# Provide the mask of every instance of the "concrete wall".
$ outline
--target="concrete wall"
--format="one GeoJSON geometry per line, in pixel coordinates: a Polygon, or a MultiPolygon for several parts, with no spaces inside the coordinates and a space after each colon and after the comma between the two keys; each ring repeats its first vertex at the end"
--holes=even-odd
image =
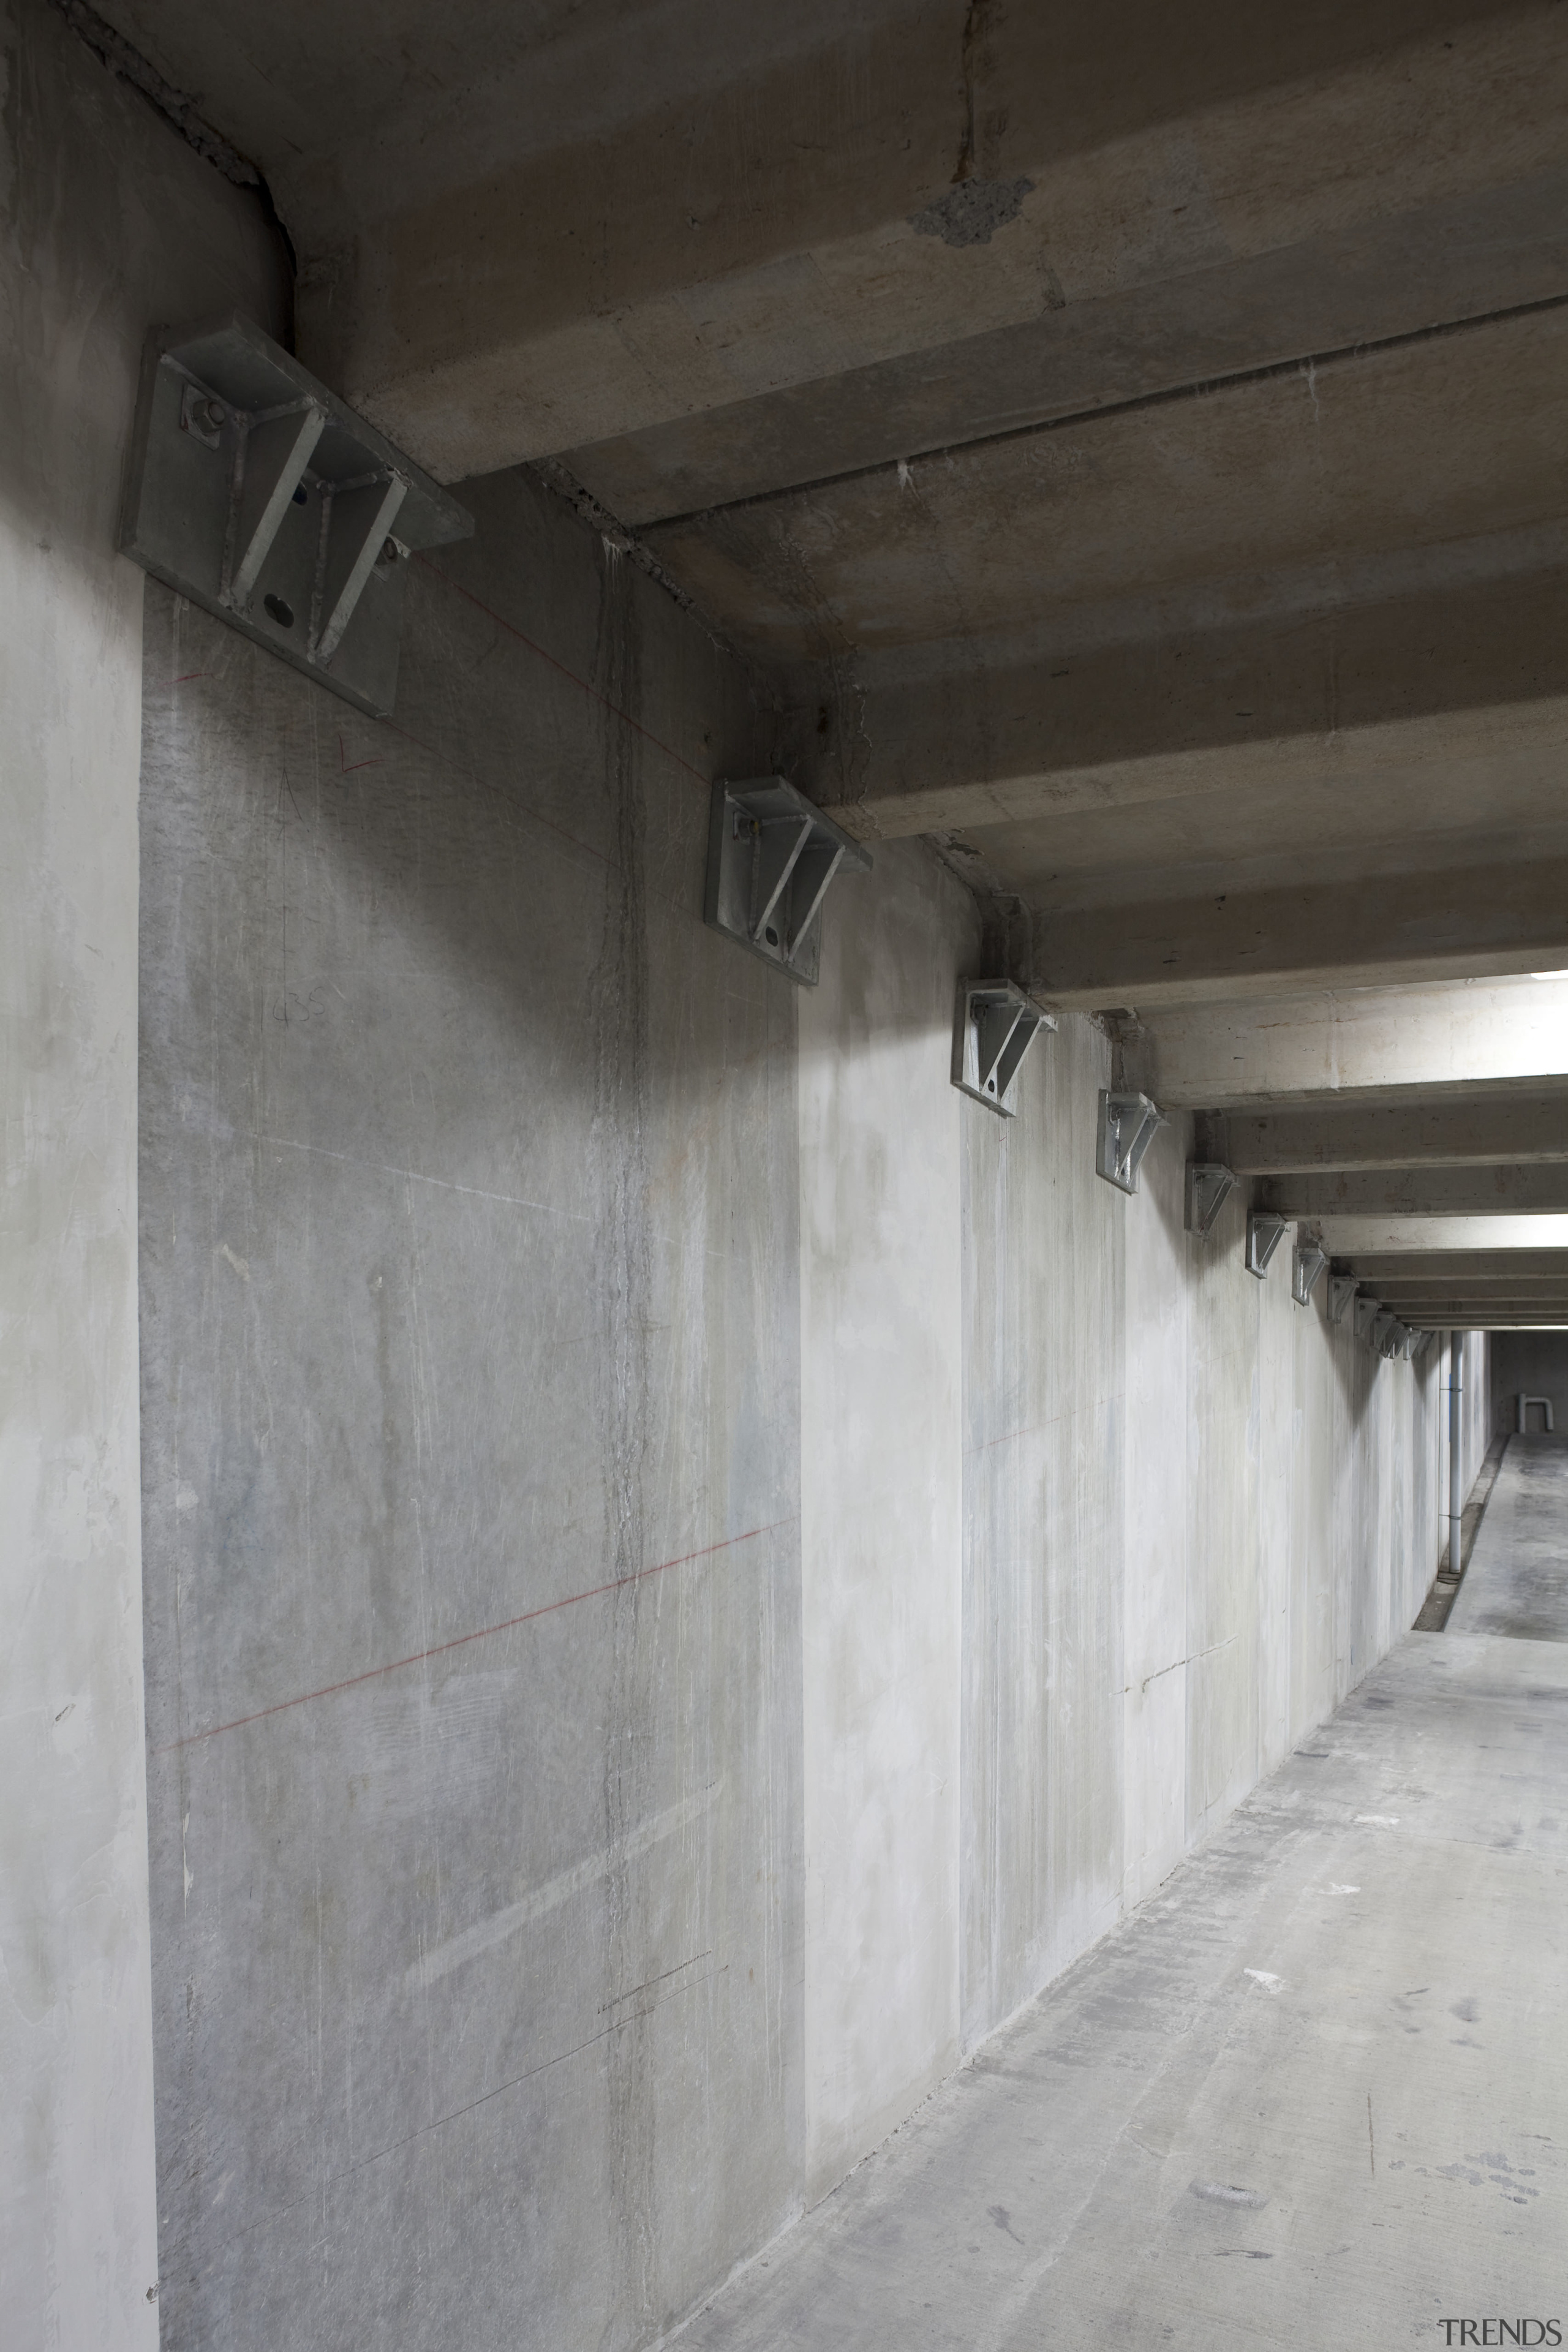
{"type": "Polygon", "coordinates": [[[1246,1204],[1238,1188],[1206,1243],[1183,1232],[1183,1165],[1192,1148],[1188,1121],[1174,1118],[1155,1139],[1133,1199],[1092,1175],[1097,1088],[1110,1077],[1108,1043],[1089,1022],[1070,1017],[1026,1064],[1016,1122],[965,1112],[964,2042],[972,2046],[1161,1879],[1358,1681],[1412,1622],[1435,1570],[1443,1532],[1441,1351],[1415,1366],[1385,1363],[1326,1318],[1326,1284],[1306,1310],[1292,1304],[1287,1255],[1261,1284],[1244,1268],[1246,1204]]]}
{"type": "Polygon", "coordinates": [[[1462,1477],[1467,1497],[1479,1476],[1495,1423],[1498,1379],[1493,1355],[1500,1336],[1483,1331],[1463,1334],[1462,1477]]]}
{"type": "Polygon", "coordinates": [[[1437,1551],[1436,1369],[1384,1365],[1242,1268],[1240,1205],[1207,1245],[1181,1232],[1182,1126],[1163,1135],[1131,1202],[1091,1173],[1104,1037],[1075,1018],[1029,1064],[1022,1116],[1004,1126],[947,1084],[952,982],[977,947],[971,902],[921,845],[893,845],[834,902],[821,989],[798,996],[700,924],[707,769],[747,771],[765,757],[767,719],[700,632],[521,476],[468,487],[479,538],[416,576],[397,722],[376,728],[160,591],[148,600],[143,835],[143,1426],[163,2266],[170,2344],[334,2343],[368,2315],[410,2347],[521,2329],[525,2343],[645,2342],[885,2135],[958,2056],[1152,1887],[1410,1622],[1437,1551]]]}
{"type": "Polygon", "coordinates": [[[962,1099],[948,1079],[955,976],[973,962],[979,927],[970,896],[917,844],[886,846],[870,878],[845,887],[827,932],[821,987],[801,1000],[799,1055],[802,1346],[801,1487],[805,1690],[806,2200],[813,2202],[956,2063],[960,2044],[961,1531],[963,1440],[962,1099]]]}
{"type": "Polygon", "coordinates": [[[700,924],[707,774],[763,762],[771,720],[702,633],[523,475],[467,486],[478,538],[415,573],[397,720],[377,727],[160,590],[147,599],[142,830],[142,1410],[162,2261],[167,2342],[329,2346],[370,2322],[399,2342],[646,2343],[879,2140],[971,2046],[1152,1887],[1411,1622],[1440,1543],[1438,1368],[1385,1365],[1243,1266],[1240,1203],[1208,1244],[1181,1231],[1184,1123],[1163,1132],[1130,1201],[1091,1172],[1105,1036],[1076,1016],[1030,1060],[1019,1118],[1001,1122],[948,1084],[953,982],[979,951],[973,902],[922,845],[891,844],[831,902],[821,988],[798,993],[700,924]]]}
{"type": "Polygon", "coordinates": [[[799,2201],[802,2134],[799,1301],[794,990],[700,924],[708,764],[750,772],[758,722],[742,682],[697,629],[537,486],[508,478],[470,488],[478,541],[415,572],[396,724],[377,727],[166,593],[149,590],[143,821],[142,1360],[154,1973],[165,2341],[178,2347],[642,2343],[799,2201]]]}
{"type": "MultiPolygon", "coordinates": [[[[1517,1405],[1520,1393],[1551,1398],[1555,1429],[1568,1431],[1568,1331],[1542,1330],[1538,1331],[1499,1331],[1489,1335],[1491,1402],[1490,1430],[1499,1435],[1515,1431],[1517,1424],[1517,1405]]],[[[1537,1409],[1530,1413],[1530,1428],[1537,1432],[1542,1426],[1542,1416],[1537,1409]]]]}
{"type": "Polygon", "coordinates": [[[22,365],[6,395],[47,466],[8,479],[5,590],[24,756],[7,849],[7,1309],[23,1336],[5,1467],[9,1590],[5,1864],[5,2294],[23,2345],[152,2342],[153,2227],[132,1249],[137,725],[141,722],[141,1450],[162,2333],[171,2347],[646,2344],[876,2142],[971,2045],[1146,1892],[1411,1621],[1441,1541],[1438,1367],[1384,1366],[1240,1266],[1239,1208],[1208,1245],[1181,1233],[1182,1127],[1163,1133],[1130,1202],[1091,1174],[1104,1037],[1078,1017],[1037,1050],[1011,1126],[947,1085],[952,982],[978,952],[972,902],[923,845],[895,844],[832,901],[821,989],[804,997],[700,923],[708,777],[766,765],[773,723],[729,658],[525,476],[468,485],[477,541],[414,573],[397,719],[379,727],[155,588],[110,552],[137,349],[147,324],[233,301],[279,315],[261,221],[27,0],[16,104],[31,178],[5,257],[22,365]]]}
{"type": "Polygon", "coordinates": [[[154,319],[199,315],[237,299],[264,320],[280,316],[286,281],[256,199],[229,187],[95,60],[42,0],[5,0],[0,18],[0,702],[4,711],[4,823],[0,826],[0,1108],[5,1157],[0,1256],[0,2301],[7,2346],[106,2352],[157,2342],[137,1453],[136,1202],[137,783],[140,747],[142,573],[113,553],[122,467],[143,337],[154,319]]]}

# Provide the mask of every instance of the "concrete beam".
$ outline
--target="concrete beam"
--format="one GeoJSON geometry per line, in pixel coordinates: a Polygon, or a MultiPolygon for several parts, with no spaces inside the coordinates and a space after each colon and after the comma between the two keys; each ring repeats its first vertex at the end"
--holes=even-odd
{"type": "Polygon", "coordinates": [[[1568,961],[1568,856],[1559,855],[1518,865],[1475,865],[1362,882],[1255,891],[1221,891],[1216,897],[1061,912],[1036,919],[1033,984],[1042,996],[1067,1007],[1152,1006],[1184,1000],[1249,996],[1290,987],[1370,986],[1395,980],[1520,973],[1568,961]]]}
{"type": "Polygon", "coordinates": [[[1449,1289],[1436,1284],[1405,1285],[1396,1280],[1363,1285],[1371,1295],[1375,1295],[1394,1308],[1422,1307],[1430,1315],[1451,1308],[1457,1312],[1481,1311],[1496,1307],[1549,1307],[1568,1311],[1568,1286],[1559,1283],[1502,1283],[1461,1285],[1449,1289]]]}
{"type": "Polygon", "coordinates": [[[1407,1307],[1395,1302],[1384,1302],[1385,1310],[1411,1329],[1487,1329],[1503,1328],[1538,1328],[1568,1325],[1568,1309],[1560,1304],[1539,1305],[1527,1300],[1474,1307],[1461,1303],[1407,1307]]]}
{"type": "Polygon", "coordinates": [[[1439,1319],[1403,1314],[1399,1318],[1415,1331],[1568,1331],[1568,1315],[1556,1315],[1551,1310],[1516,1315],[1447,1315],[1439,1319]]]}
{"type": "Polygon", "coordinates": [[[1285,1216],[1305,1219],[1380,1214],[1430,1218],[1493,1214],[1568,1213],[1568,1163],[1284,1176],[1259,1187],[1258,1205],[1285,1216]]]}
{"type": "Polygon", "coordinates": [[[1492,1324],[1506,1317],[1511,1322],[1568,1322],[1568,1302],[1561,1298],[1379,1298],[1384,1311],[1426,1331],[1443,1324],[1492,1324]]]}
{"type": "Polygon", "coordinates": [[[1502,1254],[1519,1250],[1538,1254],[1568,1247],[1568,1214],[1430,1216],[1334,1214],[1315,1221],[1322,1244],[1336,1257],[1353,1261],[1358,1254],[1428,1258],[1446,1252],[1502,1254]]]}
{"type": "MultiPolygon", "coordinates": [[[[800,780],[864,839],[933,831],[975,832],[998,863],[1016,862],[1010,827],[1170,801],[1236,805],[1235,856],[1251,844],[1255,799],[1477,767],[1505,780],[1568,749],[1568,566],[1561,519],[1545,517],[1534,444],[1568,356],[1568,310],[1407,356],[1403,368],[1368,361],[1336,436],[1332,524],[1313,516],[1308,484],[1263,454],[1295,443],[1310,424],[1296,379],[1216,396],[1157,420],[1143,413],[963,457],[904,479],[893,471],[764,513],[741,510],[650,533],[649,545],[687,592],[756,657],[801,667],[800,780]],[[1473,482],[1442,511],[1452,530],[1412,550],[1406,500],[1378,482],[1415,451],[1445,475],[1460,467],[1440,404],[1446,357],[1473,382],[1526,380],[1489,484],[1472,452],[1473,482]],[[1212,469],[1258,477],[1256,499],[1220,521],[1195,495],[1212,469]],[[1530,528],[1494,538],[1500,490],[1530,528]],[[822,685],[839,689],[826,736],[816,734],[822,685]],[[1156,591],[1139,573],[1136,538],[1141,520],[1156,591]],[[1326,569],[1321,541],[1329,529],[1342,552],[1326,569]]],[[[1540,808],[1552,805],[1543,775],[1534,773],[1540,808]]]]}
{"type": "Polygon", "coordinates": [[[1436,1089],[1446,1101],[1499,1102],[1515,1096],[1568,1095],[1568,979],[1511,979],[1339,991],[1327,988],[1287,998],[1175,1005],[1150,1011],[1119,1026],[1119,1078],[1170,1108],[1243,1109],[1274,1103],[1333,1104],[1352,1097],[1358,1103],[1415,1107],[1436,1089]]]}
{"type": "Polygon", "coordinates": [[[622,522],[637,530],[888,466],[1132,402],[1158,402],[1194,383],[1223,382],[1245,363],[1255,369],[1366,345],[1371,320],[1386,338],[1556,295],[1564,284],[1564,240],[1542,229],[1563,201],[1539,178],[1225,262],[1163,282],[1139,282],[1047,309],[1044,315],[756,394],[563,453],[567,468],[622,522]]]}
{"type": "Polygon", "coordinates": [[[1485,1280],[1411,1279],[1400,1276],[1387,1276],[1363,1282],[1363,1286],[1382,1294],[1409,1297],[1471,1298],[1478,1301],[1511,1297],[1546,1297],[1568,1300],[1568,1282],[1557,1277],[1542,1279],[1525,1276],[1510,1280],[1501,1276],[1485,1280]]]}
{"type": "MultiPolygon", "coordinates": [[[[192,0],[105,0],[106,9],[264,165],[301,249],[301,356],[402,445],[446,479],[635,435],[985,334],[1228,271],[1236,286],[1194,299],[1188,366],[1278,349],[1282,320],[1353,343],[1394,319],[1422,322],[1545,280],[1550,263],[1528,251],[1562,230],[1550,199],[1525,197],[1528,228],[1487,208],[1559,173],[1568,66],[1550,8],[1479,9],[1468,0],[1369,0],[1361,11],[1266,11],[1217,0],[1199,44],[1154,0],[1122,0],[1091,16],[1058,7],[985,13],[977,32],[938,0],[854,12],[757,5],[728,37],[707,8],[668,6],[646,34],[622,16],[550,40],[426,41],[358,7],[319,13],[314,74],[297,73],[297,47],[248,23],[238,57],[224,51],[225,12],[192,0]],[[1271,257],[1300,246],[1302,265],[1269,271],[1271,257]]],[[[838,465],[879,403],[874,387],[791,439],[787,415],[721,430],[709,446],[600,457],[600,475],[705,504],[739,446],[773,445],[791,479],[819,436],[838,465]]],[[[1060,373],[1104,395],[1182,344],[1168,299],[1117,333],[1119,365],[1069,342],[1060,373]]],[[[914,397],[900,428],[949,436],[942,401],[914,397]]],[[[950,404],[963,420],[986,384],[983,362],[950,404]]],[[[1041,399],[1021,358],[1016,372],[1026,415],[1041,399]]]]}
{"type": "Polygon", "coordinates": [[[1568,1250],[1437,1250],[1423,1256],[1411,1253],[1336,1253],[1336,1265],[1374,1286],[1387,1280],[1409,1289],[1424,1287],[1457,1293],[1469,1284],[1504,1286],[1520,1283],[1558,1285],[1568,1291],[1568,1250]]]}
{"type": "Polygon", "coordinates": [[[1241,1175],[1267,1176],[1318,1171],[1385,1171],[1423,1167],[1519,1164],[1568,1160],[1568,1091],[1461,1102],[1430,1101],[1416,1107],[1340,1108],[1283,1110],[1258,1115],[1233,1114],[1217,1122],[1209,1152],[1241,1175]]]}

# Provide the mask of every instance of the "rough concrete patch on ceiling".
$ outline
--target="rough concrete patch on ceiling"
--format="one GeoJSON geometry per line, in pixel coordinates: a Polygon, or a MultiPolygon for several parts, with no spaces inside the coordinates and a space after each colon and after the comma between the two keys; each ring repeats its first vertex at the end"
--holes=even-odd
{"type": "Polygon", "coordinates": [[[1025,176],[1009,182],[969,178],[951,189],[944,196],[910,216],[910,224],[918,235],[938,236],[950,247],[961,247],[989,243],[994,232],[1019,216],[1024,198],[1034,190],[1034,183],[1025,176]]]}

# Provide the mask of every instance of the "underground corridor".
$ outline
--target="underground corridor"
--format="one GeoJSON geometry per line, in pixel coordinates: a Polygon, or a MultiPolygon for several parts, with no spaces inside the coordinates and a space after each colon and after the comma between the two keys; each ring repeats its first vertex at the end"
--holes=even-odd
{"type": "Polygon", "coordinates": [[[940,2352],[1556,2344],[1568,2329],[1564,1912],[1568,1718],[1568,13],[1552,0],[1218,0],[1194,13],[1141,0],[0,0],[0,2338],[16,2352],[940,2352]]]}

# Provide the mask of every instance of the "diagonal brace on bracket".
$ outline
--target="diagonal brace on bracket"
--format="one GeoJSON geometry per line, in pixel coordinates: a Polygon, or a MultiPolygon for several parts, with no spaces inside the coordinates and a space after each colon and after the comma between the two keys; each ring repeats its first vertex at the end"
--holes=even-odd
{"type": "Polygon", "coordinates": [[[227,416],[236,435],[231,499],[221,601],[237,613],[247,613],[262,570],[327,423],[327,412],[319,402],[307,399],[252,420],[231,409],[227,416]]]}
{"type": "Polygon", "coordinates": [[[1351,1302],[1356,1296],[1359,1286],[1356,1276],[1331,1273],[1329,1278],[1328,1307],[1330,1322],[1336,1325],[1342,1323],[1351,1302]]]}
{"type": "Polygon", "coordinates": [[[1293,1252],[1292,1269],[1292,1298],[1296,1304],[1304,1307],[1310,1304],[1314,1290],[1328,1264],[1327,1255],[1318,1242],[1299,1241],[1293,1252]]]}
{"type": "Polygon", "coordinates": [[[775,777],[734,783],[716,782],[712,792],[704,916],[709,924],[801,983],[815,986],[819,973],[822,907],[830,884],[839,873],[869,871],[870,854],[784,779],[775,777]]]}
{"type": "Polygon", "coordinates": [[[1408,1334],[1405,1328],[1398,1318],[1385,1312],[1379,1312],[1372,1325],[1372,1340],[1374,1349],[1386,1360],[1397,1360],[1404,1356],[1408,1334]]]}
{"type": "Polygon", "coordinates": [[[1237,1181],[1235,1172],[1220,1162],[1188,1161],[1185,1171],[1184,1225],[1186,1231],[1205,1239],[1212,1234],[1226,1202],[1237,1181]]]}
{"type": "Polygon", "coordinates": [[[1001,980],[961,982],[957,992],[951,1083],[1005,1117],[1016,1116],[1016,1082],[1026,1056],[1037,1034],[1057,1029],[1056,1018],[1038,1006],[1014,982],[1001,980]]]}
{"type": "Polygon", "coordinates": [[[318,596],[312,617],[316,657],[324,663],[330,662],[342,638],[378,561],[382,560],[394,525],[408,494],[408,483],[396,473],[342,488],[323,502],[323,551],[318,596]]]}
{"type": "Polygon", "coordinates": [[[1289,1220],[1269,1212],[1253,1211],[1248,1215],[1247,1235],[1246,1258],[1247,1270],[1260,1279],[1265,1278],[1270,1264],[1289,1225],[1289,1220]]]}
{"type": "Polygon", "coordinates": [[[385,717],[395,702],[406,557],[469,535],[473,520],[413,463],[241,313],[232,312],[200,325],[153,335],[146,352],[121,535],[121,550],[166,584],[362,709],[385,717]]]}
{"type": "Polygon", "coordinates": [[[1156,1132],[1165,1122],[1157,1106],[1144,1095],[1100,1090],[1095,1172],[1129,1195],[1139,1192],[1139,1170],[1156,1132]]]}

